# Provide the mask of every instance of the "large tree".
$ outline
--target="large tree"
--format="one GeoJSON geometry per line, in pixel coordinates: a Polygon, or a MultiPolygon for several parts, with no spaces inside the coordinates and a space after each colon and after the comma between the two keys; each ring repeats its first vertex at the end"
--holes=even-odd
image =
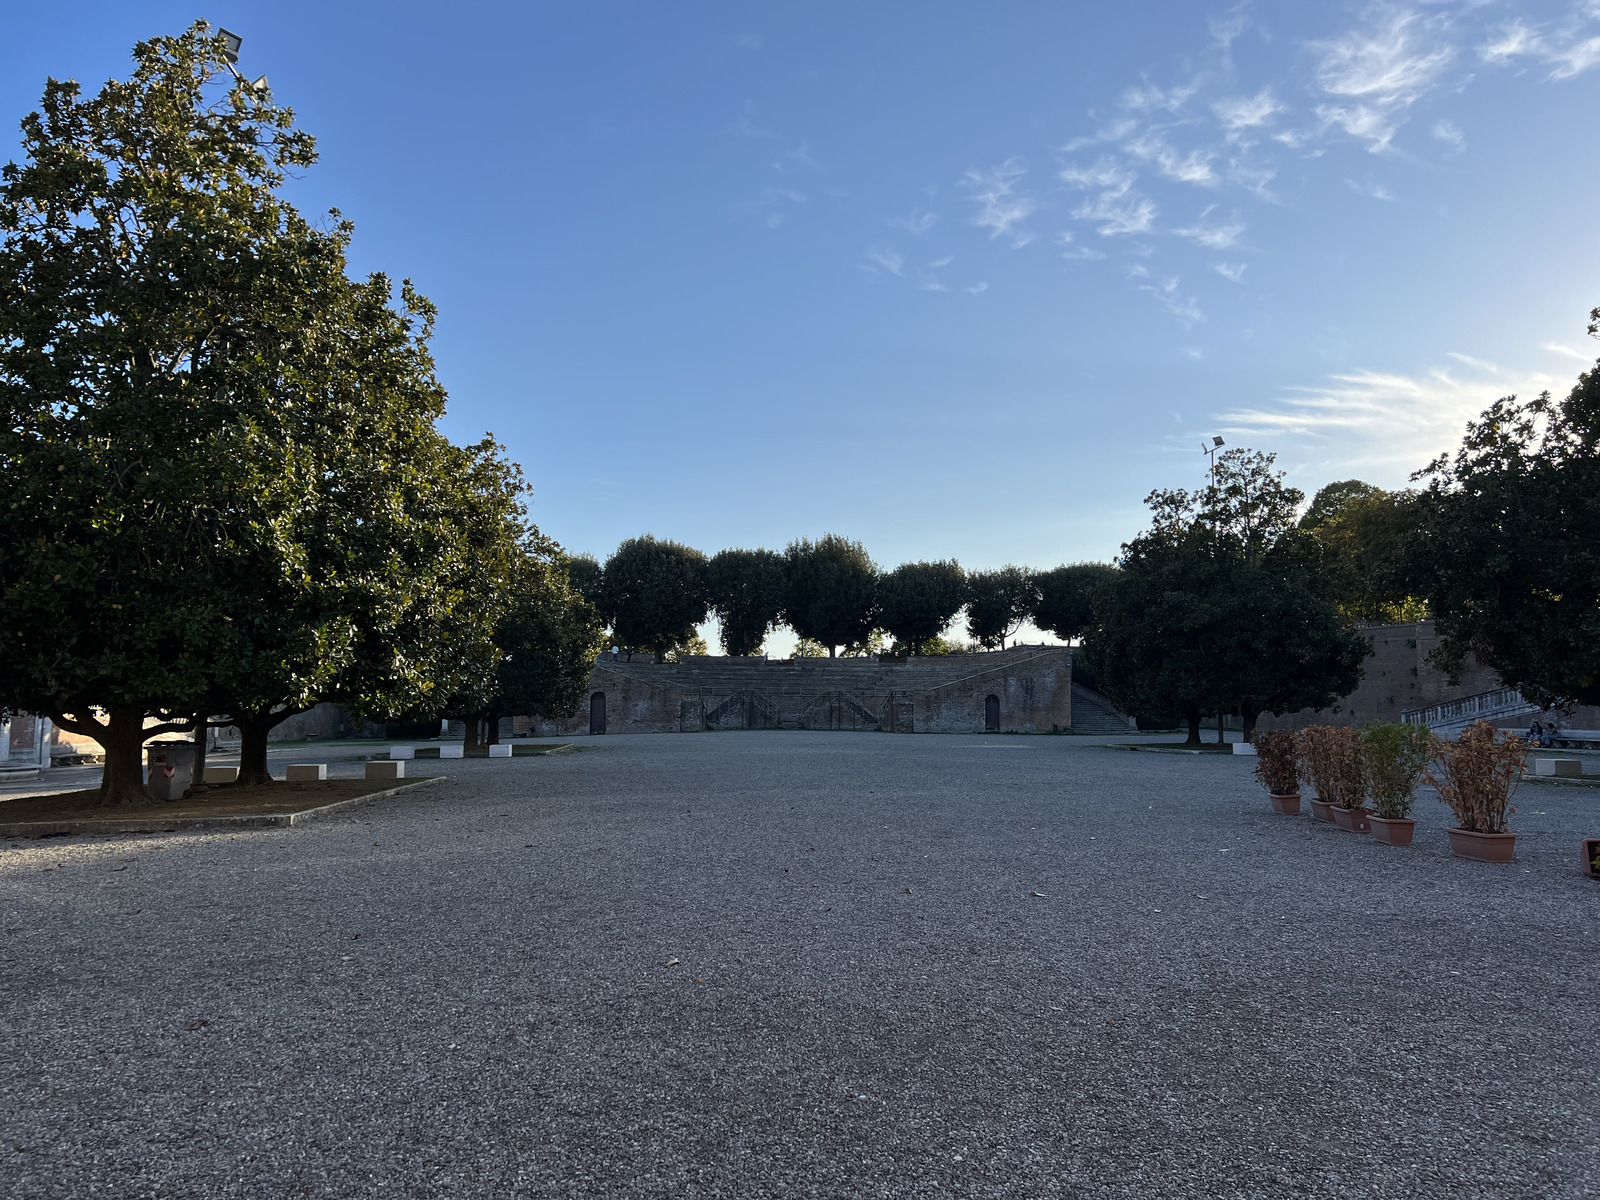
{"type": "Polygon", "coordinates": [[[946,561],[905,563],[884,574],[878,584],[879,623],[896,641],[898,645],[914,654],[920,654],[941,634],[966,601],[966,576],[958,562],[946,561]]]}
{"type": "Polygon", "coordinates": [[[768,633],[781,619],[785,597],[785,564],[782,554],[764,549],[726,549],[711,557],[707,574],[708,590],[711,607],[718,617],[724,650],[728,655],[747,656],[759,653],[768,633]]]}
{"type": "Polygon", "coordinates": [[[707,560],[700,551],[673,541],[663,541],[647,535],[624,541],[605,563],[603,582],[604,610],[621,645],[649,650],[662,662],[669,651],[686,644],[696,636],[695,627],[707,618],[709,603],[706,580],[707,560]]]}
{"type": "Polygon", "coordinates": [[[494,668],[485,685],[454,697],[444,710],[466,723],[468,748],[497,742],[500,717],[521,715],[559,717],[575,716],[583,700],[604,633],[596,609],[572,586],[560,547],[531,527],[525,533],[502,592],[495,599],[502,613],[494,628],[494,668]]]}
{"type": "Polygon", "coordinates": [[[1094,602],[1098,590],[1114,584],[1117,572],[1114,564],[1083,562],[1064,565],[1034,575],[1033,580],[1037,595],[1031,616],[1035,625],[1070,642],[1084,637],[1094,626],[1094,602]]]}
{"type": "Polygon", "coordinates": [[[1166,488],[1151,494],[1152,528],[1123,546],[1115,580],[1098,587],[1088,653],[1100,685],[1127,710],[1148,715],[1176,715],[1188,721],[1191,742],[1199,742],[1199,720],[1212,713],[1240,713],[1249,735],[1260,712],[1323,707],[1357,686],[1366,639],[1341,625],[1317,544],[1295,524],[1303,494],[1285,484],[1270,455],[1235,449],[1218,458],[1212,482],[1198,493],[1166,488]]]}
{"type": "Polygon", "coordinates": [[[47,713],[64,727],[96,738],[107,752],[101,798],[113,804],[143,799],[139,754],[146,737],[227,711],[247,732],[246,775],[264,772],[265,738],[273,720],[335,695],[386,704],[449,684],[432,673],[445,658],[466,661],[485,624],[455,598],[463,570],[481,566],[474,539],[499,519],[471,490],[494,456],[452,447],[432,428],[444,405],[425,346],[433,310],[406,286],[396,310],[387,278],[354,283],[343,274],[349,224],[310,225],[277,193],[287,174],[314,161],[313,143],[263,91],[229,86],[223,45],[202,26],[138,45],[134,76],[83,100],[76,84],[49,81],[40,110],[23,121],[25,160],[0,176],[0,422],[0,585],[9,619],[0,626],[0,702],[47,713]]]}
{"type": "Polygon", "coordinates": [[[795,540],[786,549],[786,597],[784,611],[786,622],[803,639],[809,639],[827,647],[830,657],[836,656],[839,647],[868,644],[875,628],[878,571],[862,544],[831,533],[814,542],[808,539],[795,540]]]}
{"type": "MultiPolygon", "coordinates": [[[[1429,484],[1420,497],[1421,516],[1414,554],[1443,641],[1438,656],[1446,667],[1458,669],[1470,653],[1494,669],[1505,683],[1540,705],[1600,704],[1600,368],[1583,373],[1567,397],[1556,402],[1547,393],[1524,403],[1511,396],[1498,401],[1469,426],[1460,448],[1419,473],[1429,484]]],[[[1600,309],[1596,309],[1590,333],[1600,331],[1600,309]]]]}
{"type": "Polygon", "coordinates": [[[1029,617],[1036,605],[1037,595],[1032,573],[1026,568],[1008,565],[997,570],[968,573],[966,594],[967,632],[976,642],[987,649],[1003,649],[1006,638],[1014,634],[1029,617]]]}
{"type": "Polygon", "coordinates": [[[1347,620],[1389,623],[1418,620],[1427,615],[1427,604],[1417,592],[1417,579],[1412,555],[1420,509],[1415,492],[1388,492],[1359,480],[1345,480],[1326,485],[1316,495],[1298,525],[1301,530],[1312,535],[1323,550],[1324,567],[1342,616],[1347,620]]]}

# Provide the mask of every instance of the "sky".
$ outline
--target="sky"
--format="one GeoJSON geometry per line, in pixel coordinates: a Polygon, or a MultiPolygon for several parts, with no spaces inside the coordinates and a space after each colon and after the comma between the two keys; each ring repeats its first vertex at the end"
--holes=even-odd
{"type": "Polygon", "coordinates": [[[453,4],[139,3],[35,5],[9,13],[0,55],[0,160],[18,154],[15,122],[36,105],[47,75],[95,85],[128,72],[132,43],[203,17],[244,37],[241,64],[318,139],[321,161],[289,186],[303,212],[338,208],[357,223],[352,269],[408,277],[441,308],[435,350],[457,440],[494,432],[529,475],[535,521],[571,551],[606,556],[622,538],[648,532],[711,552],[836,532],[862,540],[879,564],[954,556],[970,569],[1108,559],[1144,525],[1148,491],[1203,481],[1202,438],[1272,452],[1303,491],[1353,476],[1390,488],[1459,440],[1465,420],[1500,395],[1566,390],[1600,349],[1584,332],[1600,292],[1594,205],[1600,179],[1591,114],[1600,110],[1600,2],[1347,3],[1010,2],[453,4]]]}

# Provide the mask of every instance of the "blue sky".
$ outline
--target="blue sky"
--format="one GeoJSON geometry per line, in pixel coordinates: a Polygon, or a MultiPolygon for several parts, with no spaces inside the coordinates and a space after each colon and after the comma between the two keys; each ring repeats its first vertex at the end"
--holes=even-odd
{"type": "MultiPolygon", "coordinates": [[[[292,188],[308,212],[336,205],[356,221],[355,268],[412,277],[442,308],[436,349],[457,438],[494,431],[529,472],[539,524],[571,549],[605,556],[620,539],[646,530],[712,551],[834,531],[862,539],[881,563],[953,555],[970,567],[1107,558],[1142,526],[1146,491],[1200,479],[1202,435],[1275,452],[1304,490],[1350,475],[1392,486],[1458,437],[1463,419],[1499,394],[1565,387],[1593,356],[1584,318],[1599,299],[1593,118],[1600,92],[1600,3],[1251,4],[877,3],[303,4],[220,2],[200,14],[245,36],[242,69],[264,74],[318,140],[323,160],[292,188]]],[[[44,4],[11,13],[0,53],[0,113],[11,130],[52,74],[92,84],[125,72],[135,39],[184,27],[194,4],[44,4]]]]}

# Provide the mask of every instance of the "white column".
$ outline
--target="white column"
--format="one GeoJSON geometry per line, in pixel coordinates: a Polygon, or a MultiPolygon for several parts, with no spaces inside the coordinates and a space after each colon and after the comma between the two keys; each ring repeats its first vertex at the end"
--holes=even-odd
{"type": "Polygon", "coordinates": [[[39,763],[41,770],[49,770],[52,766],[50,750],[54,730],[53,723],[49,718],[39,717],[38,720],[36,744],[39,752],[39,763]]]}
{"type": "Polygon", "coordinates": [[[8,762],[10,755],[10,740],[11,718],[0,718],[0,762],[8,762]]]}

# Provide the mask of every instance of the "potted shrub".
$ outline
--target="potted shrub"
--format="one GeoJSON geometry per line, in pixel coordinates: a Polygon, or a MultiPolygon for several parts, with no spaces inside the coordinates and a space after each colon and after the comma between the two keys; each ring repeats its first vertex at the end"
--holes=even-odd
{"type": "Polygon", "coordinates": [[[1301,807],[1299,787],[1299,754],[1295,735],[1289,731],[1275,730],[1258,734],[1255,741],[1258,761],[1254,769],[1256,777],[1267,789],[1274,809],[1284,815],[1298,815],[1301,807]]]}
{"type": "Polygon", "coordinates": [[[1362,730],[1359,738],[1368,795],[1372,811],[1368,817],[1375,840],[1398,846],[1411,845],[1416,823],[1412,816],[1416,793],[1432,753],[1433,738],[1425,725],[1382,722],[1372,722],[1362,730]]]}
{"type": "Polygon", "coordinates": [[[1454,742],[1433,739],[1433,761],[1425,776],[1454,814],[1458,825],[1448,830],[1453,852],[1458,856],[1489,862],[1505,863],[1512,860],[1515,835],[1508,830],[1507,817],[1514,810],[1509,803],[1526,763],[1526,745],[1519,737],[1504,734],[1482,720],[1462,732],[1454,742]]]}
{"type": "Polygon", "coordinates": [[[1585,874],[1594,879],[1600,880],[1600,839],[1587,839],[1583,842],[1582,853],[1583,866],[1585,874]]]}
{"type": "Polygon", "coordinates": [[[1370,829],[1364,804],[1366,792],[1365,778],[1356,732],[1351,728],[1321,725],[1308,727],[1299,733],[1300,753],[1315,794],[1311,802],[1313,816],[1351,832],[1366,832],[1370,829]]]}

